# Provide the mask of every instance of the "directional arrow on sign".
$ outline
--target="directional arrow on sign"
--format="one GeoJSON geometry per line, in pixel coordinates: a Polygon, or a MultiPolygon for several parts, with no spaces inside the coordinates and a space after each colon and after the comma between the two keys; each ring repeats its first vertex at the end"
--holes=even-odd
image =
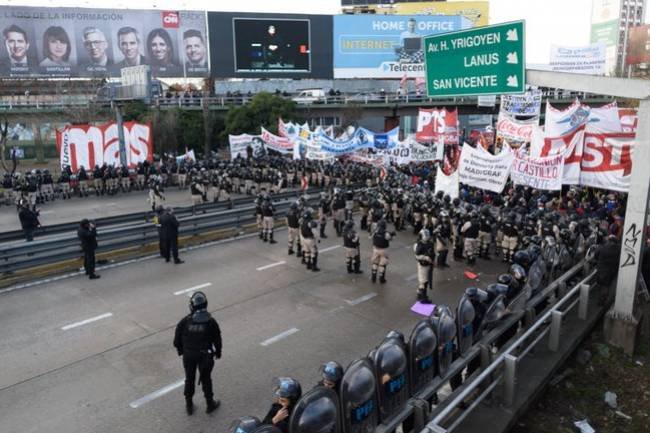
{"type": "Polygon", "coordinates": [[[507,86],[510,87],[518,87],[518,80],[516,75],[511,75],[507,77],[507,86]]]}
{"type": "Polygon", "coordinates": [[[510,64],[517,64],[519,63],[518,60],[517,52],[512,52],[507,54],[507,63],[510,64]]]}
{"type": "Polygon", "coordinates": [[[518,35],[517,29],[511,29],[507,31],[506,41],[513,41],[515,42],[519,40],[518,35]]]}

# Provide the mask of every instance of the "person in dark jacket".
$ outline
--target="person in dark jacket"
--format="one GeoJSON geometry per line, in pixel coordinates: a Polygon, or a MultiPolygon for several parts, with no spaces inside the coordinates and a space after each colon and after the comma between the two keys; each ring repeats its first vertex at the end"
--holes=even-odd
{"type": "Polygon", "coordinates": [[[83,219],[80,223],[80,227],[77,233],[81,243],[81,247],[84,255],[84,267],[86,275],[88,275],[90,279],[97,279],[101,277],[95,273],[95,251],[97,248],[96,229],[94,224],[90,223],[88,219],[83,219]]]}
{"type": "Polygon", "coordinates": [[[179,223],[176,217],[174,216],[172,208],[167,208],[165,212],[159,217],[160,229],[160,242],[163,246],[163,255],[166,261],[169,262],[172,256],[175,264],[180,264],[185,262],[180,260],[178,254],[178,231],[179,223]]]}
{"type": "Polygon", "coordinates": [[[283,433],[289,433],[289,423],[292,412],[297,402],[300,398],[302,394],[300,382],[290,377],[280,377],[275,379],[274,389],[274,393],[278,400],[272,404],[267,414],[263,420],[263,424],[272,424],[283,433]]]}
{"type": "Polygon", "coordinates": [[[220,359],[222,354],[222,341],[219,325],[207,310],[208,303],[207,298],[203,292],[198,291],[193,294],[189,302],[190,314],[186,316],[177,324],[173,344],[177,351],[178,355],[183,357],[183,364],[186,376],[184,392],[187,414],[192,416],[194,409],[193,400],[196,378],[196,370],[199,370],[199,378],[207,405],[205,413],[211,413],[219,407],[220,401],[214,399],[211,377],[211,373],[214,366],[214,358],[220,359]]]}
{"type": "Polygon", "coordinates": [[[33,234],[36,229],[41,225],[38,219],[39,213],[37,210],[31,210],[28,204],[22,204],[18,214],[23,231],[27,242],[33,241],[33,234]]]}
{"type": "Polygon", "coordinates": [[[609,235],[605,243],[600,246],[596,252],[595,256],[596,260],[596,281],[599,291],[599,304],[604,305],[612,301],[613,294],[612,291],[612,285],[616,280],[618,269],[621,247],[620,243],[615,235],[609,235]]]}

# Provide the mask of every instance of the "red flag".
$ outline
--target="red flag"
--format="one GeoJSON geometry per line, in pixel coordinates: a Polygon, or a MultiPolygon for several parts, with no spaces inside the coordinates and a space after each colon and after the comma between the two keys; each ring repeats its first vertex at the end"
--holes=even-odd
{"type": "Polygon", "coordinates": [[[305,191],[308,187],[308,178],[305,176],[304,175],[301,179],[301,191],[305,191]]]}

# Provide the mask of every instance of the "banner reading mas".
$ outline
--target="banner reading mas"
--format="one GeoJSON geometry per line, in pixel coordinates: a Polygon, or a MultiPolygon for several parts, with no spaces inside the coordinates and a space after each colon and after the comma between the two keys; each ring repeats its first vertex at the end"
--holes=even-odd
{"type": "Polygon", "coordinates": [[[189,11],[131,10],[107,9],[24,7],[8,6],[0,8],[0,26],[3,42],[0,52],[0,77],[119,77],[121,68],[129,66],[150,65],[153,77],[203,77],[209,75],[209,52],[206,34],[206,12],[189,11]]]}
{"type": "Polygon", "coordinates": [[[366,15],[340,15],[334,17],[334,78],[383,78],[424,77],[424,53],[422,40],[424,36],[470,28],[473,22],[462,16],[448,16],[366,15]]]}

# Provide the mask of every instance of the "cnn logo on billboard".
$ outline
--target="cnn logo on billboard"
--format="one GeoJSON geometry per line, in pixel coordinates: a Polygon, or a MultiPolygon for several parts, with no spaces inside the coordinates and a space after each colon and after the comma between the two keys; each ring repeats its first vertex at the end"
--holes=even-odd
{"type": "Polygon", "coordinates": [[[178,11],[162,11],[162,24],[164,28],[179,28],[180,24],[180,17],[178,11]]]}

